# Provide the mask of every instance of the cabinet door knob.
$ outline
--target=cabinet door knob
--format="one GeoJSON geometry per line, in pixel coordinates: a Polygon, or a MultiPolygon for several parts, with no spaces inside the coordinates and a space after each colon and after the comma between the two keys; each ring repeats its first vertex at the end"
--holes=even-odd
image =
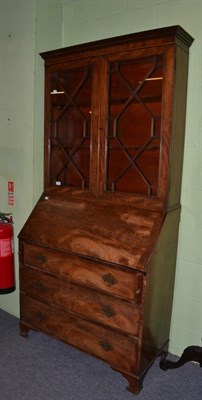
{"type": "Polygon", "coordinates": [[[116,284],[117,282],[116,278],[110,273],[108,274],[106,274],[102,276],[102,277],[104,281],[108,286],[112,286],[116,284]]]}

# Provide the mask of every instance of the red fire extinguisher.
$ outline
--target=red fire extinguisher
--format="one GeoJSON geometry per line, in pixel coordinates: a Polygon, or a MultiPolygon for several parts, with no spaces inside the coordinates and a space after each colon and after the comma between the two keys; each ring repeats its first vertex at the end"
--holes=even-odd
{"type": "Polygon", "coordinates": [[[15,280],[14,261],[14,257],[13,234],[13,230],[12,219],[4,214],[0,213],[0,294],[5,294],[13,292],[15,289],[15,280]]]}

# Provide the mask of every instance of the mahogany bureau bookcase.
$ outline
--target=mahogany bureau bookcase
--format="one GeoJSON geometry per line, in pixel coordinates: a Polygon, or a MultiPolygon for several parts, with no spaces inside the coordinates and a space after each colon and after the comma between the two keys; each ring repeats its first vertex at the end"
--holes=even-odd
{"type": "Polygon", "coordinates": [[[180,196],[182,171],[189,47],[194,39],[179,26],[165,28],[111,38],[46,52],[41,54],[45,62],[45,104],[44,191],[19,235],[20,279],[20,333],[26,337],[30,329],[38,330],[67,343],[106,362],[115,370],[119,371],[129,382],[129,390],[137,394],[142,386],[142,381],[148,369],[160,354],[166,354],[168,348],[175,270],[179,219],[180,215],[180,196]]]}

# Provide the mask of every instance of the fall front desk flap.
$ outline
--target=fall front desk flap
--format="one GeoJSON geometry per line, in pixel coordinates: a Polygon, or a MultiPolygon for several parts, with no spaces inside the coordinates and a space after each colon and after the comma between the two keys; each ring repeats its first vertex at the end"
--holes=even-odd
{"type": "Polygon", "coordinates": [[[132,207],[117,206],[102,204],[98,202],[94,204],[88,202],[68,199],[63,200],[44,196],[39,201],[19,234],[19,238],[26,238],[27,241],[43,244],[59,250],[65,251],[100,260],[142,270],[146,269],[150,256],[155,245],[161,229],[165,215],[165,213],[148,210],[144,210],[132,207]]]}

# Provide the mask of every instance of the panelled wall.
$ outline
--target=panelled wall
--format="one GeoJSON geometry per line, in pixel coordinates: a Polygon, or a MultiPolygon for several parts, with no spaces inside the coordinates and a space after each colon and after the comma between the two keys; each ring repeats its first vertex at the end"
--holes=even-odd
{"type": "MultiPolygon", "coordinates": [[[[201,248],[202,236],[202,117],[201,111],[202,107],[202,0],[35,0],[0,0],[0,45],[0,78],[1,82],[0,115],[0,210],[13,213],[15,224],[15,238],[42,191],[43,141],[43,63],[37,53],[56,48],[165,26],[180,25],[195,38],[190,50],[186,132],[181,202],[182,206],[174,302],[173,309],[170,350],[179,355],[185,347],[191,344],[202,345],[202,252],[201,248]],[[10,179],[15,182],[15,206],[8,206],[8,198],[7,183],[10,179]]],[[[14,315],[19,316],[18,295],[18,262],[16,256],[16,271],[17,289],[13,294],[0,297],[0,307],[14,315]]]]}

